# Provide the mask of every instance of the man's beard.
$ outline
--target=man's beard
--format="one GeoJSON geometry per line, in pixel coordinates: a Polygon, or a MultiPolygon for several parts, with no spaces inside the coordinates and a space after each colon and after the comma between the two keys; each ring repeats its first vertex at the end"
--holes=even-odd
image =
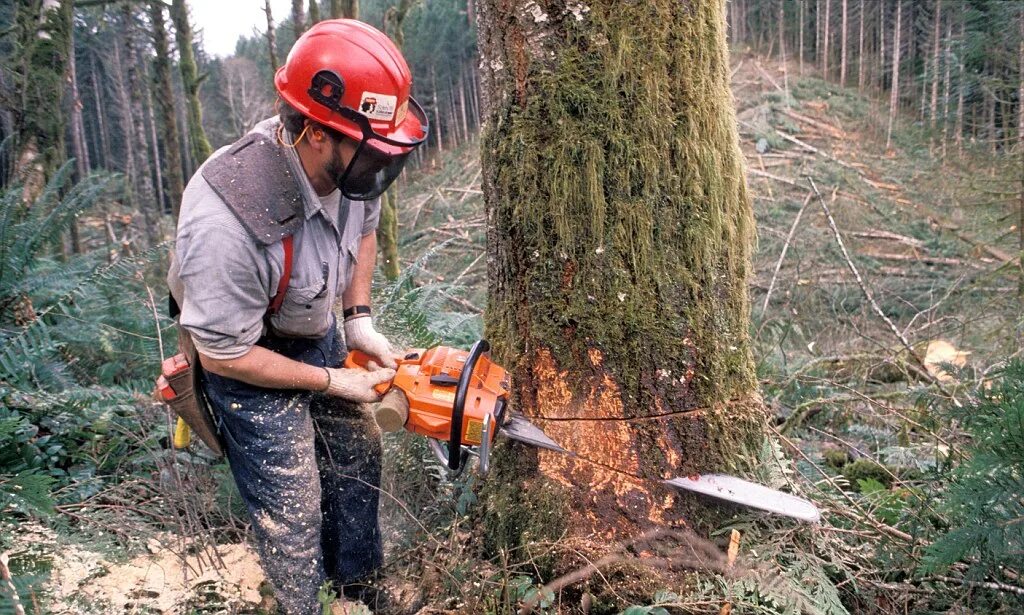
{"type": "MultiPolygon", "coordinates": [[[[350,174],[346,178],[346,172],[351,165],[345,165],[339,153],[335,152],[330,161],[325,164],[324,171],[331,179],[335,186],[345,194],[363,194],[371,192],[376,186],[377,180],[376,174],[367,174],[360,176],[350,174]]],[[[352,162],[356,162],[354,157],[352,162]]]]}

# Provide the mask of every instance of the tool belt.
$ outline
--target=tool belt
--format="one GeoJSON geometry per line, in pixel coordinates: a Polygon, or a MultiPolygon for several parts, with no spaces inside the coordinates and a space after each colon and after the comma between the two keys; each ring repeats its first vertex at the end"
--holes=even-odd
{"type": "Polygon", "coordinates": [[[161,368],[161,375],[157,381],[157,388],[160,398],[172,409],[179,419],[173,438],[174,448],[184,448],[188,446],[190,438],[189,430],[197,435],[217,457],[223,456],[223,447],[208,404],[203,393],[201,383],[201,367],[197,351],[188,333],[179,326],[179,353],[163,361],[161,368]]]}

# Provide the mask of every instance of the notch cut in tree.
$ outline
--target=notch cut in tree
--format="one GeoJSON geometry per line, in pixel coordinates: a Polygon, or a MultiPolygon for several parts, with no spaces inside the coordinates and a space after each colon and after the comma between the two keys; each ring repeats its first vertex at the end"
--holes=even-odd
{"type": "Polygon", "coordinates": [[[758,393],[750,349],[747,287],[754,223],[746,186],[731,94],[723,3],[717,0],[570,3],[550,14],[534,2],[511,4],[489,0],[477,4],[487,122],[482,144],[483,183],[488,223],[488,273],[490,293],[485,330],[497,357],[512,373],[513,405],[579,458],[509,447],[499,451],[486,490],[489,545],[496,548],[562,535],[614,538],[654,525],[678,525],[695,521],[707,503],[659,486],[659,479],[720,470],[743,471],[753,463],[764,441],[764,408],[758,393]]]}

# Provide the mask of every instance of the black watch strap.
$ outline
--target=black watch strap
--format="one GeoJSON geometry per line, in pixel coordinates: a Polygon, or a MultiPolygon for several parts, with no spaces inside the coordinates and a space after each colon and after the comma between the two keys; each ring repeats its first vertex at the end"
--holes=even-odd
{"type": "Polygon", "coordinates": [[[370,306],[364,305],[357,305],[343,309],[343,317],[347,319],[353,316],[360,315],[371,315],[371,310],[370,306]]]}

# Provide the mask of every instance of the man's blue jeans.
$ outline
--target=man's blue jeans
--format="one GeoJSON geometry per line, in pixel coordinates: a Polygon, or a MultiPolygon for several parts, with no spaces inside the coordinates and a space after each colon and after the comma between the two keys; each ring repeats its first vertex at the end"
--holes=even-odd
{"type": "MultiPolygon", "coordinates": [[[[324,580],[332,579],[336,587],[366,577],[382,564],[382,545],[378,521],[378,491],[380,476],[381,435],[372,418],[361,412],[356,404],[313,392],[262,388],[207,372],[204,376],[204,389],[220,429],[232,473],[251,518],[262,566],[273,586],[281,609],[289,615],[320,614],[316,595],[324,580]]],[[[288,339],[265,335],[257,344],[298,361],[316,366],[341,367],[344,354],[343,345],[333,325],[329,334],[322,339],[288,339]]]]}

